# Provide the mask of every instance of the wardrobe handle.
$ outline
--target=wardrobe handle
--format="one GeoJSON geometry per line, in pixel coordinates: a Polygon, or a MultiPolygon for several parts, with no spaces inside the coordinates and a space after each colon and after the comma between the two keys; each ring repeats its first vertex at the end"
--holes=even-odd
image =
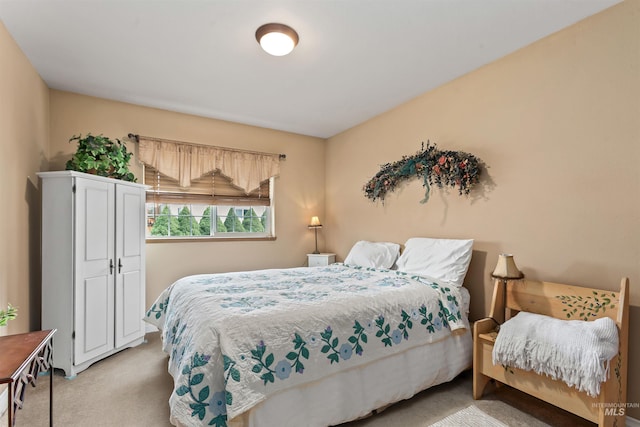
{"type": "Polygon", "coordinates": [[[118,260],[118,274],[122,273],[121,272],[122,266],[123,266],[120,257],[118,260]]]}
{"type": "Polygon", "coordinates": [[[114,274],[113,273],[114,266],[113,259],[110,259],[109,266],[110,271],[110,275],[114,274]]]}

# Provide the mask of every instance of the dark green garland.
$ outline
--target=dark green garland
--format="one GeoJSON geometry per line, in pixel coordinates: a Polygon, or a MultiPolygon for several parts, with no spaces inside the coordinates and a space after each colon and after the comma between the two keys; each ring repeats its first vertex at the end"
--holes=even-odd
{"type": "Polygon", "coordinates": [[[411,156],[403,156],[401,160],[395,162],[382,165],[380,171],[364,185],[363,189],[365,196],[373,201],[379,199],[384,200],[388,192],[394,190],[399,183],[415,176],[423,178],[423,185],[426,189],[425,197],[420,203],[424,203],[429,199],[430,185],[436,184],[440,189],[445,186],[458,187],[459,195],[468,195],[472,187],[478,183],[481,170],[479,159],[469,153],[458,151],[438,150],[435,144],[431,144],[427,141],[426,149],[423,143],[420,151],[411,156]]]}

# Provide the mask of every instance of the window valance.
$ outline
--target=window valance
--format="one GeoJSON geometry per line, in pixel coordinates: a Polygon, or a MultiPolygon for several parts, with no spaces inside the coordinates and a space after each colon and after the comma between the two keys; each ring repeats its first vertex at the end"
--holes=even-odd
{"type": "Polygon", "coordinates": [[[197,144],[180,142],[142,136],[137,136],[139,144],[139,160],[168,177],[177,180],[181,188],[190,188],[192,180],[196,180],[217,170],[230,179],[233,185],[241,189],[247,194],[259,188],[264,181],[279,174],[279,154],[263,153],[197,144]]]}

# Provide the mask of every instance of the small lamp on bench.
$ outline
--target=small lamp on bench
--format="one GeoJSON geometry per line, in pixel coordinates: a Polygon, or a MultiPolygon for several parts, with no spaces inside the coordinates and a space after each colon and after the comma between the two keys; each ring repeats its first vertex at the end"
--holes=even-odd
{"type": "Polygon", "coordinates": [[[524,277],[524,275],[517,267],[513,258],[513,254],[507,254],[503,253],[499,255],[497,264],[491,276],[494,278],[502,279],[505,281],[509,279],[520,279],[524,277]]]}
{"type": "MultiPolygon", "coordinates": [[[[495,279],[501,280],[502,290],[502,304],[506,304],[506,288],[508,280],[521,279],[525,276],[517,267],[512,254],[507,254],[503,253],[499,255],[497,264],[491,276],[495,279]]],[[[505,319],[493,319],[501,322],[505,319]]],[[[504,312],[500,314],[504,317],[504,312]]]]}

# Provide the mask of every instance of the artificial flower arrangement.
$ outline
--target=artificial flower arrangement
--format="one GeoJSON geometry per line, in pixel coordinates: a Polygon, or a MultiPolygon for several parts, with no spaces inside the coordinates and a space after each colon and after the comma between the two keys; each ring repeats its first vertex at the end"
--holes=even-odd
{"type": "Polygon", "coordinates": [[[380,171],[364,185],[363,189],[365,196],[373,201],[380,199],[384,202],[387,193],[394,190],[400,182],[415,177],[422,177],[423,185],[426,189],[425,197],[420,203],[424,203],[429,199],[430,186],[434,184],[441,188],[445,186],[457,187],[460,195],[468,195],[474,185],[478,183],[481,172],[481,161],[473,155],[462,151],[439,150],[435,144],[430,144],[428,140],[425,148],[424,142],[420,151],[411,156],[403,156],[401,160],[395,162],[382,165],[380,171]]]}

